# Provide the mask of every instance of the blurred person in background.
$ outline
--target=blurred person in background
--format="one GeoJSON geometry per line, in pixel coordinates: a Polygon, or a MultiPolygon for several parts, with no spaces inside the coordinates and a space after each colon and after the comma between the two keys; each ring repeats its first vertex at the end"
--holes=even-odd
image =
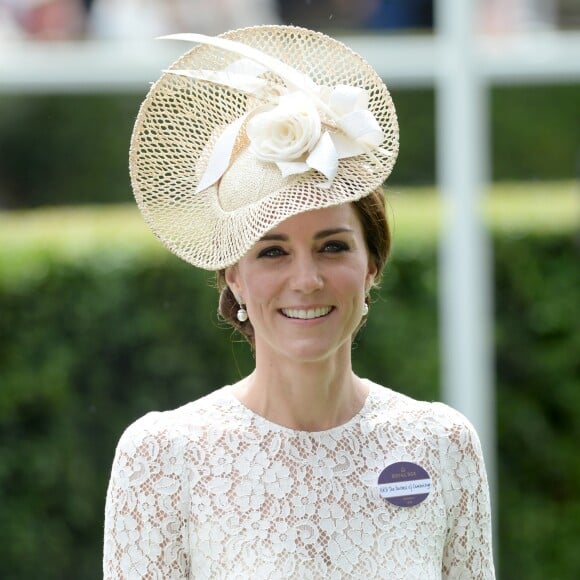
{"type": "Polygon", "coordinates": [[[64,41],[77,40],[84,36],[86,17],[88,5],[79,0],[0,0],[0,39],[11,40],[64,41]]]}
{"type": "Polygon", "coordinates": [[[484,0],[481,4],[481,22],[483,32],[490,34],[513,34],[553,30],[557,28],[558,20],[558,0],[484,0]]]}
{"type": "MultiPolygon", "coordinates": [[[[140,109],[131,141],[130,166],[134,194],[147,223],[172,252],[194,266],[216,272],[221,317],[250,341],[256,359],[251,375],[173,411],[149,413],[128,427],[117,445],[106,501],[103,566],[105,579],[321,578],[494,579],[489,494],[479,439],[468,419],[442,403],[422,403],[356,375],[351,365],[352,340],[369,315],[370,291],[379,282],[391,243],[382,184],[393,168],[398,151],[398,124],[390,94],[380,77],[359,55],[326,35],[290,26],[259,26],[212,37],[196,34],[174,36],[198,43],[154,84],[140,109]]],[[[190,316],[195,316],[196,302],[192,295],[190,316]]]]}
{"type": "Polygon", "coordinates": [[[178,30],[189,30],[194,29],[207,34],[213,34],[222,30],[259,24],[278,23],[277,10],[273,0],[94,0],[90,15],[90,33],[92,37],[104,39],[147,39],[178,30]]]}
{"type": "Polygon", "coordinates": [[[297,2],[293,0],[278,0],[281,16],[284,22],[309,27],[331,29],[397,30],[408,29],[416,30],[433,28],[433,0],[361,0],[354,2],[347,0],[318,0],[314,2],[297,2]]]}

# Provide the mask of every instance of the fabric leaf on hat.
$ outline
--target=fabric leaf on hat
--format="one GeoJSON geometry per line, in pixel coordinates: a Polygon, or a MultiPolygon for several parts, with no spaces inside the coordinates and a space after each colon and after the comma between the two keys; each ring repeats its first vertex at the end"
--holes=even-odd
{"type": "Polygon", "coordinates": [[[227,169],[229,165],[233,149],[240,129],[247,116],[248,115],[244,115],[228,126],[218,139],[214,147],[207,164],[207,168],[202,177],[196,189],[197,194],[217,182],[227,169]]]}
{"type": "Polygon", "coordinates": [[[258,77],[268,71],[268,68],[261,64],[246,58],[242,58],[231,63],[222,71],[217,71],[204,69],[198,70],[182,70],[174,69],[162,71],[164,72],[223,85],[258,97],[265,98],[271,93],[270,83],[264,79],[258,77]]]}
{"type": "Polygon", "coordinates": [[[245,74],[240,74],[227,71],[197,70],[165,70],[165,72],[198,80],[211,82],[216,84],[220,84],[246,93],[258,95],[268,87],[268,81],[245,74]]]}
{"type": "Polygon", "coordinates": [[[319,187],[325,188],[330,186],[338,169],[338,155],[333,141],[328,132],[324,132],[318,142],[316,146],[307,158],[307,162],[308,166],[319,171],[327,178],[327,182],[319,184],[319,187]]]}

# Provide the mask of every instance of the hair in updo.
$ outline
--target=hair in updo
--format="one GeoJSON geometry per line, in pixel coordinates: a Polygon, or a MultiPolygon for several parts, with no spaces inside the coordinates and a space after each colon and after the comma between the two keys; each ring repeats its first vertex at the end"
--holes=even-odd
{"type": "MultiPolygon", "coordinates": [[[[360,220],[363,230],[367,249],[377,268],[374,284],[375,288],[379,283],[391,249],[391,235],[387,219],[384,193],[381,187],[370,194],[352,203],[360,220]]],[[[237,313],[240,307],[225,280],[225,268],[216,272],[216,281],[218,290],[220,294],[218,312],[223,319],[241,333],[244,338],[254,347],[254,330],[250,320],[241,323],[237,318],[237,313]]],[[[364,324],[364,317],[356,331],[364,324]]]]}

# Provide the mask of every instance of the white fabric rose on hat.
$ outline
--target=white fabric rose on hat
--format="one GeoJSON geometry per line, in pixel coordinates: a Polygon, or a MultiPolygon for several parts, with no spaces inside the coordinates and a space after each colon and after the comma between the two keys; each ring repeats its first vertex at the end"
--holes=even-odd
{"type": "Polygon", "coordinates": [[[333,140],[328,132],[322,130],[322,122],[317,104],[325,106],[319,99],[313,99],[314,96],[298,91],[279,96],[277,106],[255,114],[247,124],[246,133],[250,141],[250,150],[260,160],[276,164],[283,177],[306,172],[314,168],[327,178],[326,183],[320,183],[319,187],[329,187],[337,171],[339,157],[333,140]]]}
{"type": "Polygon", "coordinates": [[[280,96],[278,103],[274,108],[254,115],[248,122],[246,130],[252,152],[259,160],[277,163],[284,174],[288,174],[303,171],[305,156],[314,149],[320,138],[322,125],[319,113],[311,98],[300,92],[295,92],[280,96]]]}

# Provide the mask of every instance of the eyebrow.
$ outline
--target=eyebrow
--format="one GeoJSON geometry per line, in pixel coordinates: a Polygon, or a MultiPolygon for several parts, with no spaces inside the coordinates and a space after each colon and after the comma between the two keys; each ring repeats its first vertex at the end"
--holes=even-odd
{"type": "MultiPolygon", "coordinates": [[[[314,235],[314,239],[318,240],[334,235],[342,233],[346,233],[353,234],[353,229],[346,227],[339,227],[335,228],[331,228],[319,231],[314,235]]],[[[285,234],[266,234],[260,238],[259,241],[288,241],[289,237],[285,234]]]]}

